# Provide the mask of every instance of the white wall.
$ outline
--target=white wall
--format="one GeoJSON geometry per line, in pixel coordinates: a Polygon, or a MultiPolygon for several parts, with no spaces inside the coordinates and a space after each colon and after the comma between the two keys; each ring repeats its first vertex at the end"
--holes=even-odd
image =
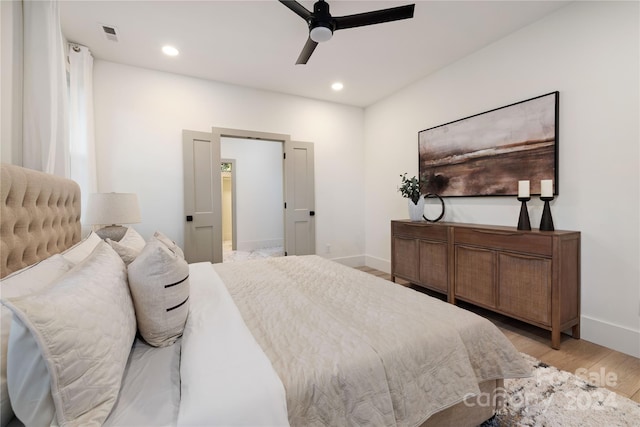
{"type": "Polygon", "coordinates": [[[283,149],[283,142],[222,137],[221,142],[221,158],[235,160],[236,212],[237,250],[248,251],[266,247],[283,246],[284,242],[283,149]]]}
{"type": "MultiPolygon", "coordinates": [[[[366,249],[368,265],[389,270],[390,248],[389,220],[408,217],[406,202],[397,191],[401,173],[418,174],[417,133],[421,130],[556,90],[560,92],[559,180],[560,194],[551,206],[556,229],[578,230],[582,232],[582,338],[640,357],[640,261],[639,89],[639,4],[635,2],[575,2],[553,14],[427,77],[365,110],[365,139],[366,249]]],[[[446,200],[447,212],[444,220],[516,226],[520,204],[513,198],[451,198],[446,200]]],[[[538,200],[531,200],[530,211],[532,225],[539,224],[543,204],[538,200]]]]}
{"type": "Polygon", "coordinates": [[[363,109],[235,86],[96,60],[94,66],[94,93],[98,191],[137,192],[139,197],[143,222],[134,227],[148,238],[156,228],[183,244],[183,197],[182,130],[210,131],[212,126],[285,134],[289,134],[293,140],[313,142],[315,147],[316,247],[323,250],[330,243],[331,253],[318,250],[321,255],[353,262],[364,259],[364,151],[363,124],[364,114],[363,109]]]}

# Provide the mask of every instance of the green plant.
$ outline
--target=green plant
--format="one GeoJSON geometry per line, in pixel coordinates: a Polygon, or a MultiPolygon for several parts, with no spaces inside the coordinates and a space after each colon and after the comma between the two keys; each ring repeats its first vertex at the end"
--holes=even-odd
{"type": "Polygon", "coordinates": [[[417,177],[407,178],[407,173],[402,174],[404,175],[400,175],[402,181],[401,186],[397,189],[401,193],[403,197],[411,199],[414,204],[417,204],[421,196],[420,191],[420,183],[417,177]]]}

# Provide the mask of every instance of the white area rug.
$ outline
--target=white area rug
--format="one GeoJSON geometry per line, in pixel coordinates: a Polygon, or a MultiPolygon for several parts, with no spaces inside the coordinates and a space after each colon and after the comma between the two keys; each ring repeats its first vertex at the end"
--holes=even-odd
{"type": "MultiPolygon", "coordinates": [[[[505,407],[491,419],[482,424],[482,427],[539,426],[550,427],[610,427],[619,426],[640,427],[640,404],[601,387],[595,386],[574,374],[551,367],[530,356],[522,354],[534,369],[532,378],[505,380],[505,407]]],[[[589,373],[585,378],[594,380],[589,373]]],[[[612,379],[602,378],[600,383],[612,379]]]]}
{"type": "Polygon", "coordinates": [[[223,262],[232,262],[249,260],[281,256],[284,256],[284,247],[277,247],[265,248],[253,251],[236,251],[228,250],[225,246],[223,254],[223,262]]]}

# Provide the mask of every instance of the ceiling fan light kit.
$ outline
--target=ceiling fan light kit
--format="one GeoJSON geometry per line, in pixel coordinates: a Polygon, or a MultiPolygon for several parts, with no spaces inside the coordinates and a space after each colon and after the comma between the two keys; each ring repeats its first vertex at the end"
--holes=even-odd
{"type": "Polygon", "coordinates": [[[326,27],[322,26],[318,26],[310,30],[310,37],[314,42],[319,43],[327,41],[331,39],[333,34],[332,30],[326,27]]]}
{"type": "Polygon", "coordinates": [[[324,42],[331,39],[334,31],[362,26],[370,25],[399,20],[412,18],[414,13],[415,4],[408,5],[368,12],[338,17],[332,17],[329,11],[329,4],[322,0],[317,1],[314,5],[313,12],[311,12],[295,0],[278,0],[283,4],[306,21],[309,28],[309,36],[298,58],[296,64],[306,64],[318,43],[324,42]]]}

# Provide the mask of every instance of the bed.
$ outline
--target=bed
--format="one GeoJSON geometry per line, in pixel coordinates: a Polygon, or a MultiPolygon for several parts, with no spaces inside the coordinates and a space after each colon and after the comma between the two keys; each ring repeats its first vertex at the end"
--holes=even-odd
{"type": "MultiPolygon", "coordinates": [[[[412,290],[316,256],[286,257],[225,264],[196,263],[183,267],[165,288],[177,289],[176,283],[188,283],[186,300],[182,294],[170,313],[186,310],[179,332],[172,329],[166,345],[150,346],[154,338],[141,330],[146,328],[132,274],[142,254],[127,267],[118,251],[93,235],[80,239],[80,193],[74,182],[14,166],[1,165],[2,311],[2,425],[185,425],[273,425],[476,426],[492,416],[502,400],[502,379],[529,376],[529,369],[508,340],[486,319],[412,290]]],[[[179,249],[161,239],[153,242],[180,263],[179,249]]]]}

